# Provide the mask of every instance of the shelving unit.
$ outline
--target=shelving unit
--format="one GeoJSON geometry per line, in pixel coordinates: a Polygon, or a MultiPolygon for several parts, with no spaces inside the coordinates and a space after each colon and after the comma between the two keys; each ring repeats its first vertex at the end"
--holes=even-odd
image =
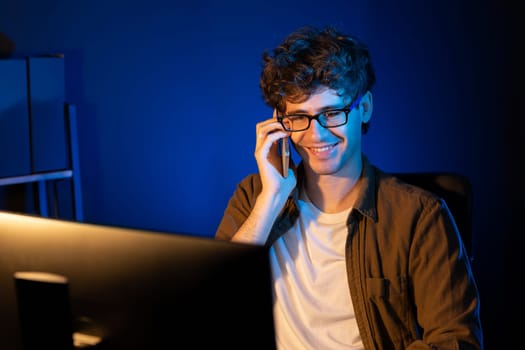
{"type": "Polygon", "coordinates": [[[83,221],[83,211],[78,146],[76,105],[64,102],[64,68],[62,56],[46,56],[44,57],[28,57],[21,59],[0,60],[0,74],[5,77],[0,83],[0,187],[28,184],[32,195],[36,198],[34,205],[37,213],[44,217],[60,217],[59,208],[65,205],[57,203],[65,197],[72,202],[66,206],[74,221],[83,221]],[[58,193],[57,185],[66,180],[70,186],[66,194],[58,193]]]}
{"type": "MultiPolygon", "coordinates": [[[[78,141],[76,131],[76,107],[71,104],[65,104],[66,116],[66,122],[68,126],[68,147],[70,155],[69,161],[71,168],[62,170],[51,171],[35,173],[25,175],[6,177],[0,178],[0,186],[5,186],[19,184],[27,184],[32,183],[38,185],[38,195],[39,211],[41,216],[48,217],[49,213],[48,207],[50,200],[49,190],[47,186],[58,180],[69,179],[72,181],[72,204],[73,214],[76,221],[83,221],[83,213],[80,171],[78,157],[78,141]]],[[[53,199],[57,201],[56,194],[53,199]]]]}

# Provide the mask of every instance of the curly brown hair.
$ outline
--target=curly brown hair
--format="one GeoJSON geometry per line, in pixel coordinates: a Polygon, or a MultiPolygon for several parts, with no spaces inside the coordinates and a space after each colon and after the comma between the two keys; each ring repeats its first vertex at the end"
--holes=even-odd
{"type": "Polygon", "coordinates": [[[295,103],[304,101],[321,88],[329,88],[339,92],[343,96],[351,98],[370,90],[375,82],[375,73],[367,46],[355,37],[343,34],[333,27],[319,28],[308,26],[297,29],[285,38],[283,42],[271,51],[263,52],[263,67],[260,77],[260,86],[264,100],[266,104],[282,113],[285,111],[285,104],[287,100],[295,103]]]}

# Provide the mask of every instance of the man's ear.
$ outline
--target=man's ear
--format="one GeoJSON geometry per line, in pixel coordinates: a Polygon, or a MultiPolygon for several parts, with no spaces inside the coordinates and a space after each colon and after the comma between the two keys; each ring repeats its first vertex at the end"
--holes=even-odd
{"type": "Polygon", "coordinates": [[[370,120],[372,115],[373,109],[373,97],[371,92],[367,91],[363,96],[359,104],[359,109],[361,117],[361,122],[364,123],[368,123],[370,120]]]}

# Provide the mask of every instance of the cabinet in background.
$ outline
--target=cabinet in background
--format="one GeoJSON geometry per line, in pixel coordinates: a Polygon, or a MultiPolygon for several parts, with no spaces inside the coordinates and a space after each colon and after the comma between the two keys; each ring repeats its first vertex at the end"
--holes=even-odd
{"type": "Polygon", "coordinates": [[[0,59],[0,209],[11,211],[19,211],[82,221],[82,206],[76,130],[76,106],[65,102],[65,81],[64,58],[60,56],[43,56],[19,58],[0,59]]]}

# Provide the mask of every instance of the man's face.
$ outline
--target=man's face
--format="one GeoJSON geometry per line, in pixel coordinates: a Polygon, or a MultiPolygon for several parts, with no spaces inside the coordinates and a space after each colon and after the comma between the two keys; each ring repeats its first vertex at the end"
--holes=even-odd
{"type": "MultiPolygon", "coordinates": [[[[349,112],[347,124],[332,128],[324,128],[315,120],[311,121],[310,126],[307,130],[291,133],[291,138],[296,150],[303,160],[306,171],[319,175],[334,175],[343,176],[352,174],[353,163],[361,164],[361,123],[371,116],[363,110],[367,110],[360,107],[361,103],[367,103],[369,95],[365,95],[364,100],[349,112]]],[[[312,116],[326,110],[345,108],[350,101],[338,95],[333,89],[323,89],[309,97],[306,101],[299,103],[286,102],[286,114],[307,114],[312,116]]]]}

